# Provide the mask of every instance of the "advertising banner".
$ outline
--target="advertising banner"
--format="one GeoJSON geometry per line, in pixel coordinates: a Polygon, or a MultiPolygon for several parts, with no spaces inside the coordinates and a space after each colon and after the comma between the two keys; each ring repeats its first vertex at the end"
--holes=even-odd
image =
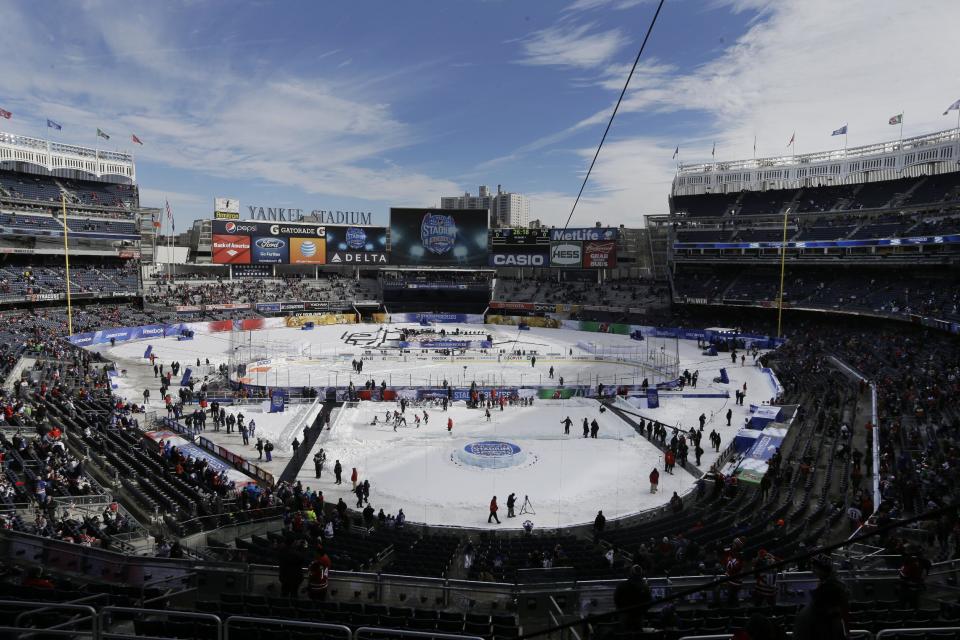
{"type": "Polygon", "coordinates": [[[308,314],[293,316],[289,316],[284,319],[286,327],[298,328],[302,328],[306,323],[311,322],[316,326],[320,326],[344,324],[353,324],[357,322],[357,318],[356,314],[348,313],[328,313],[324,314],[308,314]]]}
{"type": "Polygon", "coordinates": [[[594,241],[583,242],[583,268],[613,268],[617,266],[616,251],[616,241],[611,240],[602,242],[594,241]]]}
{"type": "Polygon", "coordinates": [[[561,321],[555,318],[534,316],[529,317],[525,316],[514,316],[508,315],[488,314],[485,321],[489,324],[512,326],[519,326],[521,323],[531,327],[552,328],[561,328],[561,321]]]}
{"type": "Polygon", "coordinates": [[[238,199],[225,197],[216,197],[214,205],[214,218],[222,220],[240,220],[239,208],[240,204],[238,199]]]}
{"type": "Polygon", "coordinates": [[[278,222],[260,222],[242,221],[238,222],[214,219],[211,223],[212,234],[233,235],[264,236],[279,236],[325,238],[326,232],[324,225],[312,225],[304,223],[278,222]]]}
{"type": "MultiPolygon", "coordinates": [[[[876,246],[888,247],[907,246],[953,244],[960,243],[960,234],[947,234],[936,236],[919,236],[899,238],[859,239],[804,241],[787,241],[787,248],[796,249],[844,248],[876,246]]],[[[779,249],[782,243],[778,241],[767,241],[763,242],[673,242],[673,249],[779,249]]]]}
{"type": "Polygon", "coordinates": [[[523,302],[513,302],[493,301],[488,305],[492,309],[518,310],[525,311],[535,311],[535,303],[523,302]]]}
{"type": "Polygon", "coordinates": [[[392,208],[390,221],[390,263],[398,265],[463,266],[488,266],[488,210],[429,209],[392,208]]]}
{"type": "Polygon", "coordinates": [[[620,235],[616,228],[591,227],[593,228],[586,228],[550,229],[550,238],[552,242],[567,241],[595,241],[599,242],[608,241],[616,241],[620,235]]]}
{"type": "Polygon", "coordinates": [[[423,322],[446,323],[481,324],[485,321],[482,314],[438,313],[423,312],[421,313],[374,314],[375,322],[406,323],[418,323],[423,322]],[[375,319],[379,317],[385,319],[375,319]]]}
{"type": "Polygon", "coordinates": [[[573,268],[579,268],[582,266],[583,252],[582,242],[566,241],[553,242],[550,247],[550,267],[573,268]]]}
{"type": "Polygon", "coordinates": [[[489,266],[500,267],[549,267],[550,245],[542,245],[532,244],[519,246],[493,246],[489,258],[489,266]]]}
{"type": "Polygon", "coordinates": [[[289,238],[290,245],[289,254],[290,264],[309,264],[322,265],[326,263],[326,244],[325,239],[321,238],[317,239],[313,238],[295,237],[289,238]]]}
{"type": "Polygon", "coordinates": [[[289,263],[289,239],[281,237],[252,237],[251,260],[253,264],[285,264],[289,263]]]}
{"type": "Polygon", "coordinates": [[[369,264],[387,264],[386,238],[387,230],[383,227],[366,227],[358,226],[342,227],[327,226],[326,231],[326,260],[328,264],[356,264],[360,265],[369,264]]]}
{"type": "Polygon", "coordinates": [[[273,313],[280,312],[281,308],[281,303],[258,303],[254,306],[258,312],[273,313]]]}
{"type": "Polygon", "coordinates": [[[251,236],[229,235],[214,234],[212,237],[212,262],[219,264],[249,264],[251,257],[251,236]]]}

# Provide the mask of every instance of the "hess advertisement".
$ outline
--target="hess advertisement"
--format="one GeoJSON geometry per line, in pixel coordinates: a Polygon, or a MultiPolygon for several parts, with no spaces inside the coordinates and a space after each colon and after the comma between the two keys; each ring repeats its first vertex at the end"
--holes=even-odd
{"type": "Polygon", "coordinates": [[[331,264],[352,264],[365,265],[387,264],[386,241],[386,228],[380,227],[367,227],[359,226],[335,227],[327,226],[326,231],[326,263],[331,264]]]}
{"type": "Polygon", "coordinates": [[[582,242],[566,241],[554,242],[550,244],[550,266],[554,267],[569,268],[581,268],[583,257],[583,249],[582,242]]]}
{"type": "Polygon", "coordinates": [[[488,266],[488,212],[484,209],[473,210],[465,209],[426,209],[392,208],[390,220],[391,263],[401,265],[462,266],[488,266]]]}

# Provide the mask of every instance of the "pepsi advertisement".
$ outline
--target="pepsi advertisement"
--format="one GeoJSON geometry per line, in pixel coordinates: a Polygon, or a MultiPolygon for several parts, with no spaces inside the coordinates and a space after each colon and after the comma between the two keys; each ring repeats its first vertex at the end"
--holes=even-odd
{"type": "Polygon", "coordinates": [[[326,226],[326,264],[349,264],[368,265],[387,264],[386,239],[386,228],[382,227],[350,226],[326,226]]]}
{"type": "Polygon", "coordinates": [[[488,263],[488,210],[400,208],[391,208],[390,221],[390,262],[395,265],[465,267],[486,267],[488,263]]]}

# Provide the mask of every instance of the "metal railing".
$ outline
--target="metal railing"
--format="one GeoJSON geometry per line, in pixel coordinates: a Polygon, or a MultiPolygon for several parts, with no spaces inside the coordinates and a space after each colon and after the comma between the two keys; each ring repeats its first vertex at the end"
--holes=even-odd
{"type": "Polygon", "coordinates": [[[0,611],[24,608],[10,624],[10,614],[0,617],[0,635],[14,634],[16,638],[26,640],[35,636],[39,637],[90,638],[90,640],[99,640],[100,636],[99,618],[93,606],[35,601],[0,600],[0,611]],[[46,616],[57,612],[71,615],[70,619],[60,622],[58,617],[53,618],[54,624],[42,626],[49,619],[39,618],[40,626],[20,626],[37,615],[46,616]],[[89,630],[74,628],[89,622],[89,630]]]}
{"type": "Polygon", "coordinates": [[[241,616],[231,616],[224,622],[222,630],[222,640],[229,640],[232,627],[236,633],[238,625],[255,625],[259,630],[268,627],[286,627],[324,632],[321,636],[325,638],[334,637],[341,637],[345,640],[349,640],[355,636],[349,627],[339,624],[294,620],[287,620],[241,616]]]}

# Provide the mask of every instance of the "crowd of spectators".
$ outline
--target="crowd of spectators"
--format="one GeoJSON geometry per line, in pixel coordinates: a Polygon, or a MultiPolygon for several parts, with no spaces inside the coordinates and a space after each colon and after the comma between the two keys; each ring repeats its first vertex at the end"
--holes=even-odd
{"type": "MultiPolygon", "coordinates": [[[[805,307],[844,311],[860,311],[882,315],[905,317],[915,314],[948,320],[960,318],[960,283],[955,273],[937,268],[897,270],[862,267],[826,268],[808,267],[802,270],[787,269],[784,282],[784,301],[791,307],[805,307]]],[[[779,299],[780,275],[777,267],[752,265],[709,268],[701,266],[685,266],[678,269],[672,281],[677,299],[702,298],[708,303],[768,303],[779,299]]]]}
{"type": "Polygon", "coordinates": [[[194,280],[185,282],[179,280],[163,282],[149,286],[145,292],[145,300],[152,304],[183,305],[201,305],[293,301],[341,301],[349,303],[361,299],[376,299],[375,282],[365,279],[358,280],[334,274],[328,274],[318,279],[302,277],[289,277],[273,279],[249,278],[230,280],[217,277],[215,281],[194,280]]]}
{"type": "Polygon", "coordinates": [[[524,302],[624,307],[647,307],[663,303],[667,296],[667,291],[662,285],[654,282],[631,279],[609,279],[602,283],[570,280],[559,282],[550,278],[529,278],[525,279],[502,277],[497,279],[497,285],[494,294],[494,300],[509,302],[524,302]]]}

